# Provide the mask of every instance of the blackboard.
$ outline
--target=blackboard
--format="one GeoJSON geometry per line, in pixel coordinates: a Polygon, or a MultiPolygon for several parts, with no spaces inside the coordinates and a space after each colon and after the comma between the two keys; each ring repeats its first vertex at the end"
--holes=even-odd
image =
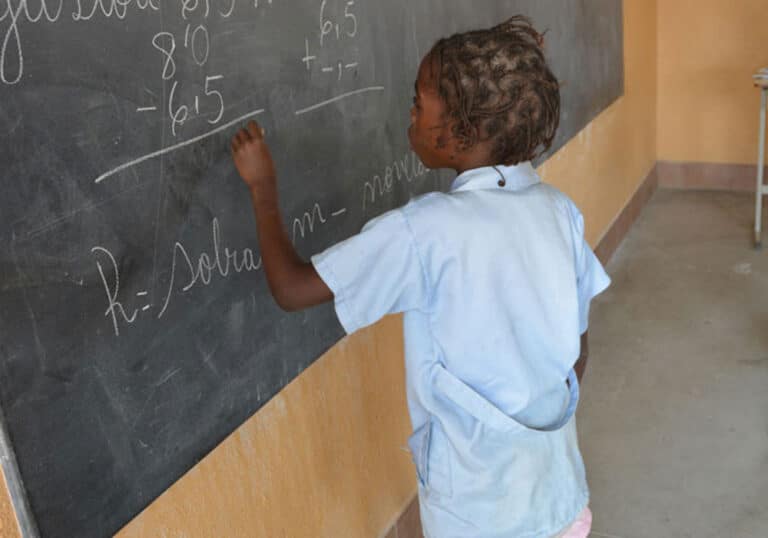
{"type": "Polygon", "coordinates": [[[406,136],[413,82],[419,60],[436,38],[461,30],[492,25],[516,13],[531,15],[539,29],[548,29],[547,48],[554,71],[563,82],[563,121],[553,152],[623,93],[622,9],[620,0],[530,0],[526,1],[374,0],[6,0],[0,4],[0,401],[31,509],[42,536],[107,536],[124,525],[343,335],[330,305],[291,315],[280,312],[268,295],[261,267],[249,199],[231,164],[227,143],[236,126],[255,116],[263,125],[275,154],[285,221],[301,254],[310,255],[358,231],[364,222],[420,193],[449,186],[451,174],[426,170],[408,148],[406,136]]]}

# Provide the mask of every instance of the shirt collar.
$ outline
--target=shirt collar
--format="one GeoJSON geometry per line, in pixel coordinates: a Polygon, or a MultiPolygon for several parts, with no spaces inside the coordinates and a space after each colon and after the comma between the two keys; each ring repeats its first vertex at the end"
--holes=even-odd
{"type": "Polygon", "coordinates": [[[454,181],[449,192],[466,191],[488,189],[500,189],[513,191],[522,190],[542,181],[530,161],[511,166],[489,166],[468,170],[459,175],[454,181]]]}

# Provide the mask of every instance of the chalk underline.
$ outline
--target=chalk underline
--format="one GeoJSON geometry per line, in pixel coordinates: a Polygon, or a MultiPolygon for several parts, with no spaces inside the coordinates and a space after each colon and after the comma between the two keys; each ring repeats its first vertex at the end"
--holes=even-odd
{"type": "Polygon", "coordinates": [[[122,171],[148,160],[152,159],[195,143],[212,136],[237,124],[248,118],[255,116],[264,112],[264,109],[258,109],[243,115],[211,131],[191,139],[154,152],[128,162],[113,169],[97,177],[94,182],[98,184],[109,177],[122,171]]]}
{"type": "MultiPolygon", "coordinates": [[[[257,109],[242,115],[208,132],[188,140],[151,153],[125,163],[101,175],[93,181],[97,184],[118,173],[141,163],[158,157],[198,142],[212,136],[237,124],[246,119],[262,114],[265,110],[263,109],[257,109]]],[[[372,92],[384,91],[384,86],[373,86],[348,92],[305,108],[295,111],[296,116],[301,115],[358,94],[372,92]]]]}
{"type": "Polygon", "coordinates": [[[305,108],[296,111],[295,115],[301,115],[341,100],[354,95],[377,91],[383,91],[386,89],[382,86],[373,86],[348,92],[305,108]]]}

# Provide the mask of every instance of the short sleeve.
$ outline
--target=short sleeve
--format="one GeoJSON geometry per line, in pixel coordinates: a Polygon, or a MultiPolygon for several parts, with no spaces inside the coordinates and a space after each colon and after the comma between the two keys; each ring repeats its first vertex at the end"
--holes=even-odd
{"type": "Polygon", "coordinates": [[[590,304],[593,298],[605,290],[610,285],[611,280],[590,246],[584,237],[584,222],[582,214],[572,201],[569,205],[570,210],[575,253],[575,258],[577,281],[577,289],[579,309],[579,323],[580,335],[588,330],[590,304]]]}
{"type": "Polygon", "coordinates": [[[402,211],[397,208],[369,222],[360,233],[311,258],[312,263],[319,275],[334,294],[334,305],[338,318],[348,335],[374,323],[386,315],[411,310],[423,309],[428,301],[428,285],[412,232],[402,211]]]}

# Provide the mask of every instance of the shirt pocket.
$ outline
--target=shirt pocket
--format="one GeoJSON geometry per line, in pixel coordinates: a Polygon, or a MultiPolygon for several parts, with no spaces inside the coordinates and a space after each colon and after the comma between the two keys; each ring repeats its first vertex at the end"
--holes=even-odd
{"type": "Polygon", "coordinates": [[[431,418],[410,436],[408,443],[411,452],[420,486],[429,494],[436,494],[443,497],[450,497],[452,493],[452,479],[448,441],[439,423],[431,418]]]}

